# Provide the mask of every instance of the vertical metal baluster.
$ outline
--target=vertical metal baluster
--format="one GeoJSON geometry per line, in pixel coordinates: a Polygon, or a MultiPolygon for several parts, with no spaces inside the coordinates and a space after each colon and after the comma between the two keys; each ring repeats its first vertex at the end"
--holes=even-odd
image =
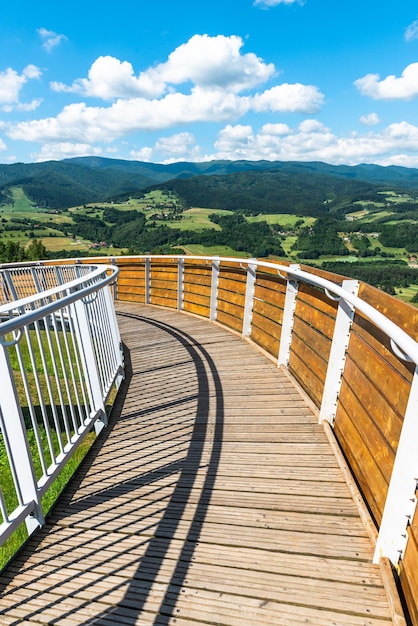
{"type": "MultiPolygon", "coordinates": [[[[41,361],[45,376],[45,382],[49,398],[50,406],[54,423],[56,435],[60,453],[63,453],[63,444],[58,416],[55,403],[53,391],[51,384],[45,350],[39,321],[35,321],[34,325],[40,353],[41,361]]],[[[54,462],[56,462],[56,455],[54,452],[54,462]]]]}
{"type": "Polygon", "coordinates": [[[38,365],[36,362],[35,353],[33,347],[32,339],[29,328],[25,326],[24,331],[28,349],[29,356],[34,377],[35,384],[44,427],[47,439],[48,447],[52,462],[55,462],[55,455],[47,412],[43,397],[42,386],[39,377],[38,365]]]}
{"type": "Polygon", "coordinates": [[[43,475],[46,475],[47,471],[47,466],[38,425],[35,408],[33,402],[23,357],[21,349],[21,342],[18,342],[15,346],[16,353],[26,397],[33,430],[38,451],[43,475]]]}
{"type": "Polygon", "coordinates": [[[6,449],[18,499],[19,505],[33,505],[33,515],[26,518],[26,525],[29,535],[45,522],[39,499],[36,477],[28,442],[24,421],[14,381],[9,357],[6,346],[0,344],[0,370],[3,374],[2,387],[2,393],[0,399],[0,427],[3,434],[6,449]]]}
{"type": "Polygon", "coordinates": [[[78,405],[80,413],[81,426],[85,425],[92,409],[92,402],[88,396],[89,394],[89,388],[84,376],[84,372],[78,344],[76,327],[74,319],[76,315],[74,305],[71,305],[68,309],[68,319],[72,348],[75,359],[76,371],[74,377],[74,387],[77,399],[79,400],[79,396],[77,384],[77,374],[81,389],[82,399],[83,399],[84,411],[80,401],[78,405]]]}

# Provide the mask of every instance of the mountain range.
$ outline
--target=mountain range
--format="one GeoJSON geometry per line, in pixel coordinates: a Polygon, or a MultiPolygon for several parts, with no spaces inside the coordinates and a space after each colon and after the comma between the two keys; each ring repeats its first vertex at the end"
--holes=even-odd
{"type": "Polygon", "coordinates": [[[103,158],[91,156],[29,164],[19,163],[0,166],[0,199],[4,202],[10,202],[10,187],[21,187],[29,198],[38,205],[50,208],[66,208],[93,202],[103,202],[129,196],[137,196],[152,188],[161,187],[174,191],[189,205],[217,208],[240,208],[249,212],[299,212],[306,213],[319,210],[325,205],[330,210],[342,211],[357,198],[374,200],[381,189],[408,190],[413,197],[418,196],[418,169],[396,166],[383,166],[367,164],[353,166],[328,164],[320,162],[243,161],[180,162],[169,164],[163,164],[103,158]]]}

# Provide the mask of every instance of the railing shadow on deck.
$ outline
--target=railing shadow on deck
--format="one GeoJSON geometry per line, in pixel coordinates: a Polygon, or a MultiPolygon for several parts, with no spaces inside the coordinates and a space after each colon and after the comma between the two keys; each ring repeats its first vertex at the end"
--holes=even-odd
{"type": "MultiPolygon", "coordinates": [[[[222,385],[215,364],[207,351],[188,334],[166,323],[149,319],[130,313],[119,313],[118,315],[145,323],[170,335],[184,347],[193,363],[197,378],[196,413],[189,446],[183,460],[164,462],[156,469],[144,473],[146,458],[138,458],[138,477],[132,477],[132,462],[129,479],[109,488],[100,487],[100,474],[98,478],[98,486],[93,495],[78,502],[74,514],[92,508],[98,494],[109,503],[108,509],[118,515],[112,504],[114,498],[128,494],[142,486],[152,485],[163,477],[173,476],[176,483],[168,503],[161,497],[161,507],[166,509],[151,536],[140,540],[141,545],[148,544],[141,557],[135,555],[133,562],[139,562],[136,572],[132,575],[132,582],[119,602],[102,613],[87,619],[84,624],[108,624],[109,616],[116,623],[120,611],[121,622],[134,624],[143,611],[153,585],[157,578],[188,503],[198,473],[202,466],[203,450],[206,442],[210,415],[209,398],[210,377],[214,388],[215,409],[212,413],[214,424],[213,442],[208,463],[204,464],[206,474],[190,524],[189,534],[181,548],[154,622],[160,626],[168,625],[191,563],[202,525],[205,519],[220,459],[222,444],[224,413],[224,405],[222,385]],[[140,591],[138,594],[138,580],[140,580],[140,591]]],[[[125,363],[125,378],[114,406],[108,428],[96,441],[69,485],[68,492],[74,494],[97,460],[103,447],[120,421],[124,419],[122,412],[133,374],[129,350],[124,345],[125,363]]],[[[173,403],[163,403],[129,413],[129,419],[136,417],[143,419],[164,407],[167,411],[173,403]]],[[[138,523],[150,518],[150,528],[153,524],[152,513],[146,512],[151,503],[137,503],[138,523]]],[[[66,518],[66,525],[71,524],[71,501],[61,515],[57,506],[54,522],[60,524],[60,519],[66,518]]],[[[31,541],[34,551],[47,534],[51,533],[48,522],[31,541]]],[[[106,549],[110,550],[125,539],[127,534],[119,533],[118,539],[112,543],[107,540],[106,549]]],[[[42,582],[42,575],[35,564],[32,568],[33,577],[31,583],[37,578],[42,582]]],[[[120,454],[119,468],[123,466],[123,456],[130,452],[124,447],[120,454]]],[[[106,573],[101,577],[107,581],[106,596],[112,593],[106,573]]],[[[89,548],[90,541],[78,544],[80,548],[89,548]]],[[[112,565],[112,575],[117,576],[119,567],[112,565]]],[[[152,503],[158,502],[159,495],[157,487],[152,503]]],[[[92,553],[100,557],[101,548],[94,548],[92,553]]],[[[155,367],[155,372],[168,366],[163,364],[155,367]]],[[[124,560],[123,569],[133,564],[124,560]]],[[[77,595],[83,590],[83,586],[77,585],[77,595]]],[[[77,582],[78,572],[74,571],[73,581],[77,582]]],[[[175,400],[174,404],[178,410],[180,403],[175,400]]],[[[113,590],[117,590],[119,585],[115,583],[113,590]]],[[[190,401],[188,394],[183,401],[190,401]]],[[[67,617],[64,611],[60,619],[67,617]]],[[[89,529],[95,530],[94,522],[89,529]]],[[[130,528],[129,535],[136,532],[130,528]]],[[[59,539],[54,545],[59,548],[59,539]]],[[[49,591],[53,593],[53,587],[49,586],[49,591]]],[[[69,609],[67,616],[72,616],[69,609]]]]}

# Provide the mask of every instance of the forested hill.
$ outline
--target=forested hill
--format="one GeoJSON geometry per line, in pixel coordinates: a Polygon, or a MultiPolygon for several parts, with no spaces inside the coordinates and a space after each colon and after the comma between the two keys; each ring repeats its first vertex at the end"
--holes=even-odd
{"type": "Polygon", "coordinates": [[[183,162],[164,165],[160,164],[93,157],[80,157],[59,161],[50,161],[41,163],[0,165],[0,198],[3,203],[9,201],[11,187],[22,187],[26,195],[37,205],[59,209],[88,203],[115,199],[123,195],[138,195],[145,189],[165,184],[179,194],[185,203],[191,205],[241,209],[250,212],[275,212],[296,211],[306,213],[327,205],[327,210],[336,212],[353,201],[360,195],[362,200],[373,199],[380,188],[418,190],[418,169],[393,166],[385,167],[374,165],[334,166],[319,162],[217,161],[194,163],[183,162]]]}
{"type": "Polygon", "coordinates": [[[275,169],[264,171],[251,171],[219,176],[196,176],[190,179],[174,179],[159,186],[161,188],[173,192],[185,202],[187,206],[229,210],[238,210],[245,214],[270,213],[288,213],[312,216],[325,213],[337,214],[351,211],[353,203],[357,200],[376,202],[381,201],[380,186],[361,181],[351,180],[325,174],[302,172],[288,173],[275,169]]]}

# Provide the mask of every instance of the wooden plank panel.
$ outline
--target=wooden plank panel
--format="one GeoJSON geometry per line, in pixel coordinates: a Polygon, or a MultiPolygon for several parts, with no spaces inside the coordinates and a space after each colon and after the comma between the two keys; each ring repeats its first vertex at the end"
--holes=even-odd
{"type": "Polygon", "coordinates": [[[332,339],[335,324],[335,320],[309,304],[298,299],[297,298],[295,313],[295,318],[298,318],[315,328],[325,336],[330,339],[332,339]]]}
{"type": "Polygon", "coordinates": [[[307,333],[300,333],[300,331],[305,330],[310,327],[303,326],[295,322],[294,331],[292,335],[292,341],[289,362],[289,368],[296,371],[295,363],[301,364],[301,371],[297,373],[301,378],[304,377],[307,392],[310,396],[312,393],[319,403],[322,397],[327,368],[327,362],[321,359],[319,355],[312,349],[310,345],[305,343],[305,336],[307,333]],[[312,389],[308,382],[311,377],[312,381],[312,389]],[[301,374],[303,370],[306,374],[301,374]]]}
{"type": "Polygon", "coordinates": [[[281,326],[283,318],[283,309],[266,302],[259,301],[257,297],[256,299],[255,297],[253,307],[253,314],[257,314],[261,317],[267,320],[271,320],[281,326]]]}
{"type": "Polygon", "coordinates": [[[287,375],[244,341],[214,324],[164,309],[117,303],[121,311],[134,314],[120,317],[122,338],[130,350],[131,368],[123,388],[127,397],[116,406],[105,438],[80,468],[73,486],[67,489],[49,519],[50,528],[41,530],[1,578],[0,616],[4,623],[55,623],[65,626],[90,623],[153,626],[203,626],[208,624],[270,626],[292,625],[385,626],[392,622],[379,568],[371,563],[373,548],[325,433],[287,375]]]}
{"type": "MultiPolygon", "coordinates": [[[[387,492],[387,483],[382,473],[381,467],[377,464],[372,452],[366,447],[356,426],[341,401],[338,406],[334,429],[336,435],[366,501],[378,525],[380,524],[381,520],[387,492]]],[[[344,391],[345,398],[349,395],[344,391]]]]}
{"type": "Polygon", "coordinates": [[[386,293],[365,283],[361,283],[358,295],[406,331],[411,336],[418,342],[418,309],[409,304],[396,300],[396,307],[394,307],[394,301],[393,297],[386,293]]]}
{"type": "Polygon", "coordinates": [[[184,304],[184,311],[207,318],[209,318],[210,312],[210,307],[208,306],[203,305],[199,304],[196,304],[192,302],[185,301],[184,304]]]}
{"type": "Polygon", "coordinates": [[[211,291],[210,284],[208,285],[202,284],[192,283],[185,281],[184,284],[184,293],[191,294],[199,296],[200,295],[204,295],[210,297],[211,291]]]}
{"type": "Polygon", "coordinates": [[[370,384],[369,380],[359,367],[348,357],[346,363],[342,388],[339,395],[349,408],[349,411],[358,422],[363,432],[363,439],[380,457],[385,456],[385,464],[389,463],[387,479],[389,481],[393,459],[397,448],[402,426],[402,419],[385,400],[380,393],[379,389],[370,384]],[[351,396],[352,400],[346,399],[345,394],[351,396]]]}
{"type": "Polygon", "coordinates": [[[210,305],[210,294],[208,295],[203,295],[191,294],[187,291],[185,291],[183,296],[185,305],[186,303],[195,304],[205,306],[209,309],[210,305]]]}
{"type": "Polygon", "coordinates": [[[373,350],[369,348],[362,338],[353,333],[351,336],[348,351],[351,360],[356,364],[373,387],[378,390],[387,404],[398,414],[403,415],[405,411],[410,387],[405,379],[399,373],[397,369],[388,364],[386,360],[373,350]]]}
{"type": "Polygon", "coordinates": [[[251,332],[251,340],[263,349],[273,356],[277,358],[280,344],[280,340],[265,332],[262,327],[256,325],[253,320],[251,332]]]}
{"type": "Polygon", "coordinates": [[[293,352],[291,350],[289,362],[289,370],[318,408],[320,407],[322,396],[323,394],[324,382],[315,375],[315,373],[309,366],[304,359],[302,360],[299,355],[302,354],[302,350],[293,352]]]}
{"type": "Polygon", "coordinates": [[[219,287],[218,290],[218,302],[222,302],[227,304],[236,305],[242,309],[243,309],[245,302],[245,295],[235,292],[227,291],[219,287]]]}
{"type": "Polygon", "coordinates": [[[302,350],[299,355],[301,359],[305,359],[305,352],[313,352],[313,359],[312,366],[317,369],[316,374],[325,381],[325,379],[331,346],[331,341],[314,328],[307,324],[302,320],[296,318],[294,322],[291,350],[295,352],[302,350]],[[300,341],[294,341],[297,337],[300,341]]]}
{"type": "Polygon", "coordinates": [[[220,323],[238,332],[242,332],[242,317],[238,316],[239,311],[234,307],[230,305],[224,307],[222,303],[218,303],[218,307],[216,320],[220,323]]]}
{"type": "Polygon", "coordinates": [[[334,319],[335,319],[338,307],[338,302],[330,298],[321,290],[300,282],[298,293],[298,298],[309,306],[322,312],[334,319]]]}

